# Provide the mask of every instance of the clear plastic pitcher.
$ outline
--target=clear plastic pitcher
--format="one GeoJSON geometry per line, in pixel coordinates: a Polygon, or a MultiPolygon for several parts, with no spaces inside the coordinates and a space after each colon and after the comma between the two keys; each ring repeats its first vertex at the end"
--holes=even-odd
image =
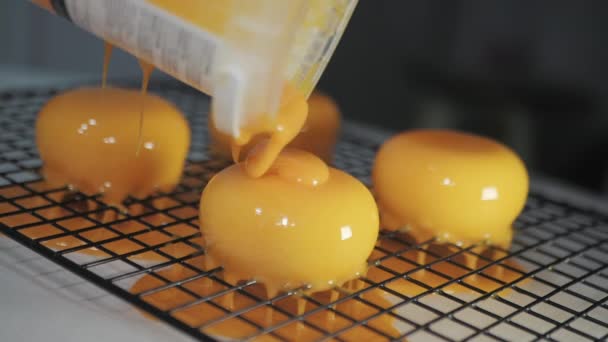
{"type": "Polygon", "coordinates": [[[357,0],[32,0],[37,4],[65,17],[84,29],[144,60],[180,80],[212,96],[217,128],[224,133],[237,137],[241,128],[263,115],[275,116],[284,83],[289,82],[306,95],[312,91],[328,62],[356,5],[357,0]]]}

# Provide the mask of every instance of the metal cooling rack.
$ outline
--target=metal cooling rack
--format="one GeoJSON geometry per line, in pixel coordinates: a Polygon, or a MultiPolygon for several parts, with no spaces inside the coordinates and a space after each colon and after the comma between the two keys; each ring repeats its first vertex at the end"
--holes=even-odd
{"type": "MultiPolygon", "coordinates": [[[[416,245],[396,233],[382,232],[379,240],[392,242],[391,248],[378,246],[370,263],[383,275],[382,281],[362,278],[363,287],[353,293],[339,288],[340,296],[335,303],[306,295],[307,309],[303,315],[296,315],[278,304],[295,293],[285,293],[269,300],[263,299],[253,291],[254,281],[230,285],[222,279],[220,269],[205,269],[198,261],[205,252],[198,243],[198,201],[203,185],[226,164],[211,160],[206,151],[206,126],[207,98],[184,86],[165,84],[152,89],[174,102],[188,115],[193,130],[192,147],[181,185],[172,193],[161,193],[146,199],[129,198],[126,205],[133,211],[126,215],[103,215],[115,209],[105,207],[97,196],[73,195],[66,188],[47,188],[38,173],[41,163],[36,150],[33,128],[37,111],[57,90],[43,90],[0,93],[0,232],[197,339],[210,340],[205,329],[234,318],[252,327],[248,339],[263,335],[279,340],[290,340],[284,328],[298,322],[317,332],[320,338],[340,341],[358,338],[346,334],[356,327],[363,327],[380,340],[561,340],[602,340],[608,337],[608,218],[602,214],[579,209],[576,205],[561,203],[532,192],[524,211],[515,224],[516,234],[511,251],[494,250],[492,259],[477,246],[452,246],[449,252],[426,247],[431,241],[416,245]],[[193,325],[180,318],[179,312],[201,305],[206,305],[223,313],[212,321],[193,325]],[[148,295],[176,291],[190,298],[180,306],[166,309],[147,299],[148,295]],[[269,327],[247,318],[251,311],[271,307],[283,317],[269,327]],[[187,285],[202,279],[217,283],[223,288],[213,295],[201,296],[187,285]],[[361,319],[354,318],[338,304],[353,300],[372,309],[371,314],[361,319]],[[251,305],[233,310],[223,307],[221,297],[233,292],[250,299],[251,305]],[[144,275],[155,277],[158,287],[134,294],[129,291],[133,283],[144,275]],[[331,329],[316,325],[311,316],[329,311],[342,323],[331,329]],[[382,292],[391,300],[385,305],[368,301],[364,294],[373,289],[382,292]],[[177,265],[189,271],[183,279],[171,279],[162,271],[177,265]],[[385,331],[373,321],[388,314],[398,331],[385,331]],[[51,240],[74,238],[78,245],[64,249],[48,246],[51,240]],[[477,255],[482,261],[479,267],[471,269],[462,261],[465,254],[477,255]],[[112,243],[127,240],[134,246],[132,251],[115,252],[112,243]],[[394,290],[394,282],[408,282],[416,291],[404,294],[394,290]],[[33,238],[29,233],[43,226],[54,228],[51,235],[33,238]],[[79,252],[90,247],[103,252],[104,257],[86,258],[79,252]],[[91,238],[89,233],[101,229],[112,236],[100,241],[91,238]],[[411,255],[412,251],[427,253],[427,263],[421,266],[411,255]],[[441,263],[447,263],[461,271],[457,275],[442,273],[441,263]],[[165,236],[162,243],[152,244],[145,238],[151,234],[165,236]],[[490,290],[475,286],[479,277],[492,284],[490,290]],[[492,269],[512,274],[508,281],[501,280],[492,269]],[[147,262],[136,255],[155,254],[157,262],[147,262]],[[420,272],[434,275],[434,284],[426,284],[420,272]],[[87,225],[68,224],[75,219],[86,219],[87,225]],[[125,232],[118,226],[141,227],[125,232]]],[[[356,176],[369,185],[369,174],[378,141],[367,137],[365,129],[347,125],[336,151],[335,165],[356,176]]]]}

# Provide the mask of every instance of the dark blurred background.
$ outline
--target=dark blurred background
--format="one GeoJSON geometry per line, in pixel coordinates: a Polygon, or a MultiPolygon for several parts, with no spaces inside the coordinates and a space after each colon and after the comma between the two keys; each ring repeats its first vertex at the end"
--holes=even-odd
{"type": "MultiPolygon", "coordinates": [[[[519,152],[531,169],[608,194],[608,57],[608,0],[542,0],[453,0],[447,1],[361,0],[351,22],[318,88],[334,97],[342,107],[345,117],[392,130],[401,130],[419,127],[449,127],[491,136],[504,142],[519,152]]],[[[0,86],[16,82],[15,70],[36,71],[44,75],[62,74],[77,77],[99,77],[103,47],[99,40],[61,20],[47,14],[22,0],[1,0],[0,5],[0,86]]],[[[139,73],[135,61],[123,52],[112,60],[111,75],[115,77],[138,77],[139,73]]]]}

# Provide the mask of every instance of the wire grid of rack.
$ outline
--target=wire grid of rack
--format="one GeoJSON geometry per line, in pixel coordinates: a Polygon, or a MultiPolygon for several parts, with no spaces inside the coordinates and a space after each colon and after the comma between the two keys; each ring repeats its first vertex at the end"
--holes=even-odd
{"type": "MultiPolygon", "coordinates": [[[[379,340],[535,340],[602,340],[608,337],[608,217],[532,193],[523,212],[515,224],[516,232],[512,248],[508,251],[493,249],[492,258],[477,246],[452,246],[448,252],[426,247],[432,241],[416,244],[398,234],[382,231],[378,240],[392,243],[378,245],[370,259],[371,268],[383,277],[362,278],[361,287],[354,292],[339,288],[340,295],[335,302],[304,294],[307,304],[304,314],[297,315],[279,304],[298,294],[286,292],[268,300],[252,289],[257,285],[252,281],[230,284],[221,279],[221,268],[205,269],[200,261],[205,251],[199,244],[198,202],[201,191],[208,180],[227,164],[209,158],[206,148],[206,116],[208,99],[187,87],[164,83],[153,90],[175,103],[187,114],[193,130],[192,147],[181,184],[172,193],[160,193],[145,199],[129,198],[126,203],[130,213],[121,216],[101,202],[99,197],[70,193],[66,188],[48,188],[39,175],[41,163],[36,150],[33,127],[39,107],[59,90],[52,89],[0,93],[0,232],[197,339],[208,341],[210,328],[227,320],[239,320],[251,328],[247,338],[264,336],[278,340],[288,340],[294,336],[286,333],[288,325],[301,324],[314,331],[321,340],[358,340],[349,331],[361,326],[379,340]],[[194,323],[180,316],[180,312],[198,306],[222,313],[210,321],[194,323]],[[165,291],[177,291],[188,300],[175,307],[167,308],[148,298],[165,291]],[[249,318],[249,312],[271,307],[279,318],[267,326],[249,318]],[[219,284],[218,293],[202,295],[187,285],[204,279],[219,284]],[[249,305],[231,310],[223,305],[222,297],[230,293],[249,298],[249,305]],[[340,308],[350,300],[369,308],[367,317],[355,317],[340,308]],[[157,286],[132,294],[131,285],[143,276],[154,277],[157,286]],[[341,322],[330,327],[317,325],[310,317],[329,312],[341,322]],[[367,300],[365,293],[379,290],[390,300],[381,304],[367,300]],[[165,271],[177,265],[189,271],[177,279],[169,277],[165,271]],[[395,330],[385,331],[374,321],[389,315],[395,330]],[[472,270],[463,260],[466,254],[474,255],[482,261],[472,270]],[[412,251],[428,255],[423,265],[410,255],[412,251]],[[112,248],[117,242],[126,242],[131,246],[129,250],[112,248]],[[395,289],[396,282],[407,283],[407,294],[395,289]],[[442,272],[441,264],[448,264],[459,272],[442,272]],[[81,251],[97,250],[100,255],[84,257],[81,251]],[[509,279],[497,275],[496,269],[510,274],[509,279]],[[55,241],[72,241],[65,249],[55,241]],[[102,230],[104,239],[96,239],[94,233],[102,230]],[[478,287],[480,276],[488,286],[478,287]],[[36,234],[44,226],[46,235],[36,234]],[[433,284],[424,281],[433,275],[433,284]]],[[[378,141],[365,136],[365,128],[356,130],[346,128],[337,147],[334,164],[370,185],[369,176],[378,141]]]]}

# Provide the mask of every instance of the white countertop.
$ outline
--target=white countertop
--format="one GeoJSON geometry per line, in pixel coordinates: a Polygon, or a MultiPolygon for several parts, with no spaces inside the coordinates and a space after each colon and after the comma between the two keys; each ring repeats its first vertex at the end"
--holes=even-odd
{"type": "Polygon", "coordinates": [[[87,341],[193,341],[189,337],[163,323],[145,318],[133,306],[110,294],[8,238],[0,235],[0,341],[34,341],[38,340],[74,342],[87,341]]]}

